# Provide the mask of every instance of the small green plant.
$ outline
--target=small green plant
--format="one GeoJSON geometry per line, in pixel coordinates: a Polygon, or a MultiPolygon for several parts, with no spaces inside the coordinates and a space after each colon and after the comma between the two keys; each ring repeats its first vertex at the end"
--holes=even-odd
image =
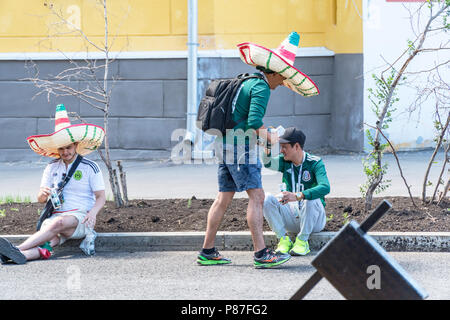
{"type": "Polygon", "coordinates": [[[330,215],[326,217],[326,222],[328,222],[332,220],[334,216],[334,214],[330,214],[330,215]]]}
{"type": "Polygon", "coordinates": [[[10,195],[5,195],[7,196],[0,196],[0,204],[8,204],[10,205],[14,203],[31,203],[31,197],[29,196],[24,196],[22,199],[22,196],[18,195],[14,196],[10,195]]]}
{"type": "Polygon", "coordinates": [[[191,207],[192,203],[192,199],[189,199],[188,201],[187,208],[189,209],[191,207]]]}
{"type": "Polygon", "coordinates": [[[17,212],[20,210],[17,208],[10,208],[11,211],[17,212]]]}
{"type": "Polygon", "coordinates": [[[0,209],[0,217],[5,217],[6,216],[6,212],[5,214],[6,210],[7,209],[0,209]]]}
{"type": "MultiPolygon", "coordinates": [[[[367,179],[365,183],[359,186],[360,192],[363,198],[365,198],[370,187],[379,176],[383,177],[387,173],[388,163],[385,164],[380,167],[377,161],[377,155],[374,153],[372,153],[362,160],[364,174],[366,175],[367,179]]],[[[391,186],[391,180],[386,179],[382,179],[378,185],[375,190],[375,194],[378,194],[384,191],[391,186]]]]}
{"type": "Polygon", "coordinates": [[[4,204],[10,204],[14,203],[14,198],[12,196],[9,195],[5,196],[5,197],[3,201],[4,204]]]}
{"type": "Polygon", "coordinates": [[[344,222],[343,220],[343,225],[345,225],[349,222],[350,218],[349,214],[347,213],[349,212],[344,212],[343,214],[344,222]]]}

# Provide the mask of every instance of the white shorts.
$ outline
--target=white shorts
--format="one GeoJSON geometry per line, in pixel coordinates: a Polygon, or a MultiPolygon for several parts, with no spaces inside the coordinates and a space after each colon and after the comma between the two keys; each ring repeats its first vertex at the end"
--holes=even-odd
{"type": "Polygon", "coordinates": [[[55,213],[50,217],[45,220],[44,221],[41,228],[42,229],[46,226],[52,223],[54,219],[58,217],[69,216],[73,216],[78,219],[78,224],[75,231],[74,232],[69,238],[66,238],[59,234],[60,241],[60,245],[64,243],[66,240],[71,239],[81,239],[85,237],[86,235],[86,229],[87,231],[86,225],[82,223],[82,222],[86,216],[86,211],[78,210],[74,211],[70,211],[59,213],[55,213]]]}

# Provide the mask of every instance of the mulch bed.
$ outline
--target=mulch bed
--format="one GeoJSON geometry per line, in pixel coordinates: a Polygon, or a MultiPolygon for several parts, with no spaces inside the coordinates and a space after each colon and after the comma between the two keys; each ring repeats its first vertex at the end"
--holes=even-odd
{"type": "MultiPolygon", "coordinates": [[[[113,202],[107,202],[104,209],[97,217],[97,224],[95,228],[97,232],[157,232],[180,231],[205,231],[208,211],[214,200],[210,199],[193,199],[184,199],[132,200],[128,207],[116,209],[113,202]]],[[[418,208],[413,206],[411,200],[407,197],[390,197],[384,198],[394,205],[392,209],[381,218],[371,231],[422,232],[450,232],[450,200],[446,200],[439,206],[434,204],[422,205],[419,199],[415,199],[418,208]]],[[[32,234],[35,230],[36,222],[44,205],[37,203],[13,203],[9,204],[0,204],[0,234],[6,235],[21,234],[32,234]]],[[[328,220],[324,231],[338,231],[348,220],[356,220],[359,224],[369,215],[364,213],[364,201],[360,198],[326,198],[327,205],[326,209],[328,220]]],[[[249,199],[234,199],[227,211],[219,231],[248,231],[246,219],[246,209],[249,199]]],[[[374,198],[373,209],[383,199],[374,198]]],[[[264,226],[264,231],[271,231],[265,221],[264,226]]]]}

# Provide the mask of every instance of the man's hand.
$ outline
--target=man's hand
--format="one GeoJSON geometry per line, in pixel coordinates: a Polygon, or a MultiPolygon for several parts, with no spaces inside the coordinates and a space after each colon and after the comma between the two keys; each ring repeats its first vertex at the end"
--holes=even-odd
{"type": "Polygon", "coordinates": [[[284,191],[286,192],[282,192],[283,196],[280,200],[279,200],[281,204],[285,204],[289,202],[291,202],[298,201],[296,196],[295,193],[284,191]]]}
{"type": "Polygon", "coordinates": [[[265,140],[271,144],[276,144],[279,140],[278,134],[277,133],[273,131],[271,132],[263,125],[258,129],[256,130],[257,136],[265,140]]]}
{"type": "Polygon", "coordinates": [[[96,217],[97,213],[96,210],[92,210],[88,212],[82,222],[84,224],[88,227],[93,228],[95,227],[96,221],[96,217]]]}
{"type": "Polygon", "coordinates": [[[268,141],[273,145],[277,143],[278,143],[279,139],[279,137],[277,133],[275,132],[269,132],[269,137],[268,141]]]}
{"type": "Polygon", "coordinates": [[[51,189],[48,187],[41,187],[37,197],[37,199],[39,203],[43,203],[47,202],[47,200],[51,193],[51,189]]]}

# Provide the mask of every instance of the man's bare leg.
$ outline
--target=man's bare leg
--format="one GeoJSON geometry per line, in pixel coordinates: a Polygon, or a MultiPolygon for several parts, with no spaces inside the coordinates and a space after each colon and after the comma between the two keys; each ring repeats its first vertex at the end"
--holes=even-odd
{"type": "MultiPolygon", "coordinates": [[[[38,247],[37,247],[26,250],[22,251],[21,251],[29,262],[31,260],[36,260],[41,258],[40,253],[38,247]]],[[[50,241],[50,245],[52,248],[58,245],[60,241],[60,237],[56,236],[51,240],[50,241]]]]}
{"type": "Polygon", "coordinates": [[[207,223],[207,227],[204,242],[202,248],[209,249],[214,247],[215,240],[218,229],[221,223],[226,210],[231,202],[234,196],[235,192],[219,192],[217,196],[208,213],[207,223]]]}
{"type": "Polygon", "coordinates": [[[78,219],[73,216],[64,216],[56,219],[50,224],[41,230],[35,233],[20,245],[18,247],[22,252],[26,251],[30,249],[36,248],[41,245],[48,241],[52,241],[59,234],[64,234],[64,236],[68,235],[69,238],[75,231],[78,224],[78,219]]]}
{"type": "Polygon", "coordinates": [[[258,252],[266,247],[264,240],[263,233],[263,207],[265,195],[263,189],[248,189],[247,193],[249,197],[249,201],[247,209],[247,221],[252,237],[255,252],[258,252]]]}

